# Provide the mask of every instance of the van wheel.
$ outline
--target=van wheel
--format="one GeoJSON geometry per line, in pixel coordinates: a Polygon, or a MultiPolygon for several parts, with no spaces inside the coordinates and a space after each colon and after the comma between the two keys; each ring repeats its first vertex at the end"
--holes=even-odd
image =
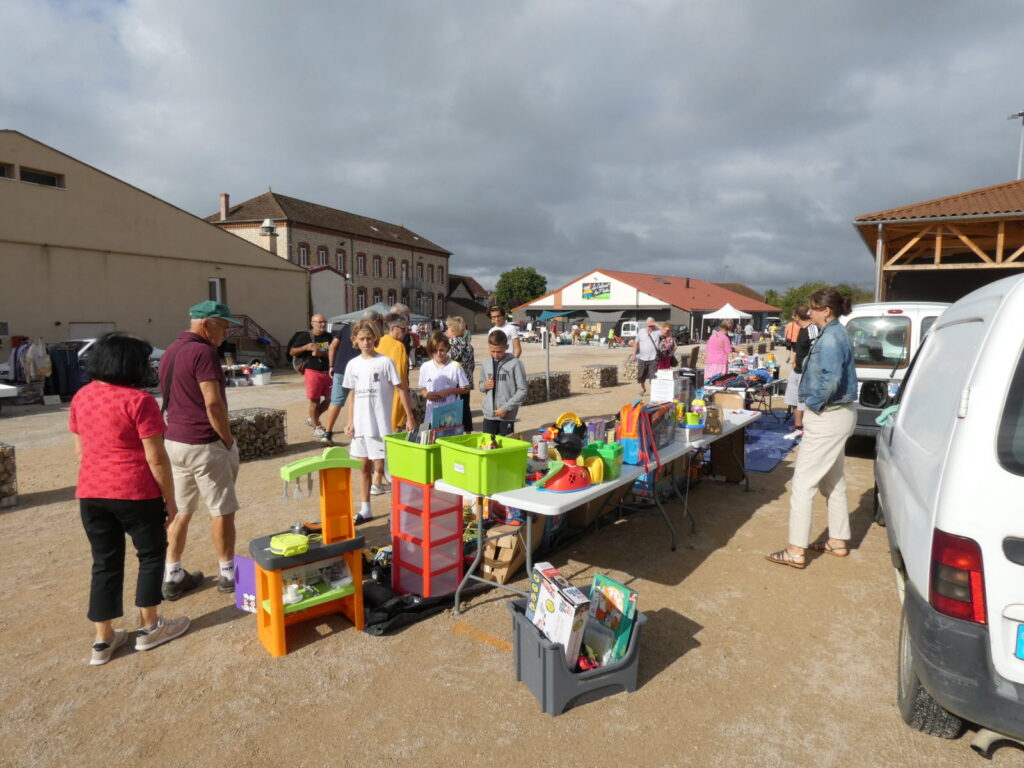
{"type": "Polygon", "coordinates": [[[942,707],[922,686],[914,670],[913,650],[908,631],[906,613],[907,609],[904,605],[901,615],[898,646],[897,693],[897,704],[901,717],[911,727],[926,734],[948,739],[953,739],[959,737],[965,725],[960,718],[942,707]]]}
{"type": "Polygon", "coordinates": [[[873,490],[873,508],[874,522],[880,526],[885,527],[886,525],[884,514],[881,507],[879,494],[876,486],[873,490]]]}

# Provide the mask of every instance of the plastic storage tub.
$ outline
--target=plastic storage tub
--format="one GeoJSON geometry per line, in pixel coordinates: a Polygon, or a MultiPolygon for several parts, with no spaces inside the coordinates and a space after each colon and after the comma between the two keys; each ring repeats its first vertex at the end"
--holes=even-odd
{"type": "Polygon", "coordinates": [[[616,479],[620,474],[623,461],[623,446],[619,443],[591,443],[583,447],[582,456],[587,458],[597,456],[601,458],[604,465],[604,477],[605,481],[616,479]]]}
{"type": "Polygon", "coordinates": [[[575,706],[590,702],[621,691],[631,692],[636,690],[638,669],[640,635],[647,618],[642,612],[637,612],[633,630],[625,656],[619,662],[600,668],[577,673],[568,669],[562,645],[547,640],[525,615],[528,600],[524,598],[510,601],[505,604],[512,615],[513,629],[513,648],[516,680],[525,683],[538,701],[543,712],[556,716],[575,706]]]}
{"type": "Polygon", "coordinates": [[[473,433],[473,434],[438,438],[441,454],[441,473],[445,482],[474,495],[490,495],[504,491],[522,488],[525,483],[527,457],[530,444],[510,437],[494,436],[494,441],[499,445],[496,449],[483,450],[478,447],[491,436],[473,433]]]}
{"type": "Polygon", "coordinates": [[[441,454],[439,444],[425,445],[406,441],[407,432],[384,436],[389,472],[392,476],[423,484],[431,484],[441,477],[441,454]]]}
{"type": "Polygon", "coordinates": [[[252,384],[258,386],[270,385],[272,372],[268,370],[268,371],[261,373],[253,373],[251,376],[252,384]]]}

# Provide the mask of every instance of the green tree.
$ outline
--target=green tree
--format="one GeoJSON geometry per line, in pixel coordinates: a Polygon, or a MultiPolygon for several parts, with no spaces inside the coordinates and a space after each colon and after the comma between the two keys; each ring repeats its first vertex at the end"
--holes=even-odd
{"type": "Polygon", "coordinates": [[[542,296],[546,291],[546,278],[540,274],[532,267],[516,267],[500,275],[495,288],[495,301],[507,309],[514,307],[542,296]]]}
{"type": "Polygon", "coordinates": [[[773,289],[768,289],[764,295],[764,302],[773,306],[781,306],[780,303],[783,297],[778,292],[773,289]]]}
{"type": "MultiPolygon", "coordinates": [[[[765,295],[767,303],[780,307],[783,322],[791,320],[793,311],[798,304],[808,305],[810,294],[831,284],[823,281],[811,281],[798,286],[791,287],[780,297],[777,292],[769,290],[765,295]],[[769,295],[777,297],[777,301],[768,300],[769,295]]],[[[853,304],[873,301],[873,291],[864,288],[847,284],[840,284],[835,286],[841,294],[849,298],[853,304]]]]}

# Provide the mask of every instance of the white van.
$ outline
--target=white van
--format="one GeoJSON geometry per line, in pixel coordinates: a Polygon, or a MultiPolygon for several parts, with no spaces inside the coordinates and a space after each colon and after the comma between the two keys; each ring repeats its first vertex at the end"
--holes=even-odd
{"type": "Polygon", "coordinates": [[[892,403],[909,364],[928,330],[949,304],[934,302],[882,302],[855,305],[850,314],[839,320],[846,328],[853,345],[858,384],[858,410],[855,434],[873,436],[879,431],[875,420],[883,409],[892,403]]]}
{"type": "Polygon", "coordinates": [[[637,321],[628,320],[623,322],[621,328],[620,337],[625,340],[631,340],[635,339],[639,325],[637,321]]]}
{"type": "Polygon", "coordinates": [[[876,503],[885,521],[903,607],[899,634],[897,702],[901,715],[914,729],[954,739],[968,720],[982,727],[972,746],[982,752],[977,739],[1024,739],[1024,513],[1024,334],[1024,275],[993,282],[955,302],[939,317],[909,369],[897,399],[898,409],[878,434],[875,467],[876,503]]]}

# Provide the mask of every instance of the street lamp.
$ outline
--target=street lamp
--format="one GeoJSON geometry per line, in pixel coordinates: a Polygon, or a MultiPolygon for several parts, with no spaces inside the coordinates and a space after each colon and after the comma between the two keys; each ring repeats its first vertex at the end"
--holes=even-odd
{"type": "Polygon", "coordinates": [[[1022,176],[1022,161],[1024,161],[1024,111],[1023,111],[1009,115],[1007,119],[1010,120],[1021,119],[1021,135],[1018,162],[1017,179],[1020,180],[1022,176]]]}

